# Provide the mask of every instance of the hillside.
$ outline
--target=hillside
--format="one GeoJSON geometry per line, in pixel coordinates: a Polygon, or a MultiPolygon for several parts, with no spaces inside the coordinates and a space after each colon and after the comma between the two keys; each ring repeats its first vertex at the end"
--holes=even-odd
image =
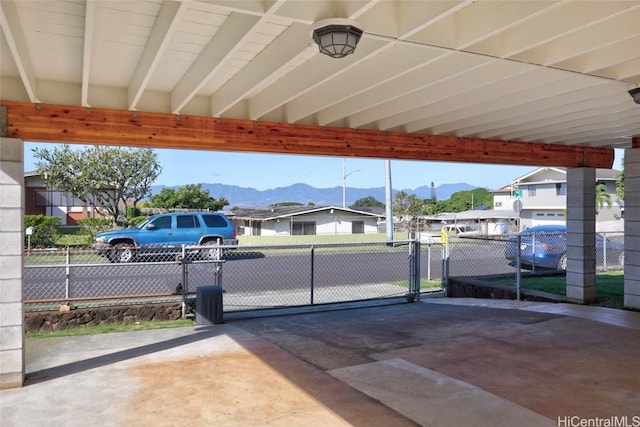
{"type": "MultiPolygon", "coordinates": [[[[202,188],[208,190],[213,198],[226,197],[230,203],[229,207],[248,207],[265,206],[281,202],[295,202],[303,204],[313,203],[317,205],[327,205],[342,206],[342,187],[322,188],[316,188],[305,184],[299,183],[288,186],[265,190],[214,183],[203,183],[202,188]]],[[[352,204],[355,200],[371,196],[382,202],[385,200],[384,187],[370,188],[356,188],[346,187],[347,205],[352,204]]],[[[464,183],[444,184],[436,187],[437,200],[444,200],[450,198],[451,194],[459,191],[472,190],[478,187],[464,183]]],[[[423,186],[415,189],[403,189],[410,194],[414,194],[423,199],[431,197],[431,187],[423,186]]],[[[164,186],[152,186],[151,190],[154,195],[161,190],[164,186]]],[[[394,195],[401,190],[393,189],[394,195]]]]}

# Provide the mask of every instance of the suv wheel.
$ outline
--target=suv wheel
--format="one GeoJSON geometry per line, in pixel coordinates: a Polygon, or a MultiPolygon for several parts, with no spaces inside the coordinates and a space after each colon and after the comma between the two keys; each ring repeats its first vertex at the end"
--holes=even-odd
{"type": "MultiPolygon", "coordinates": [[[[202,259],[207,260],[214,260],[219,259],[218,256],[219,251],[223,251],[218,246],[217,240],[209,240],[202,243],[203,246],[211,246],[211,248],[204,248],[200,249],[200,255],[202,259]]],[[[220,258],[222,258],[223,253],[220,253],[220,258]]]]}
{"type": "Polygon", "coordinates": [[[134,248],[131,244],[123,243],[118,243],[110,250],[109,255],[109,260],[113,263],[126,263],[131,262],[134,260],[136,252],[134,248]]]}

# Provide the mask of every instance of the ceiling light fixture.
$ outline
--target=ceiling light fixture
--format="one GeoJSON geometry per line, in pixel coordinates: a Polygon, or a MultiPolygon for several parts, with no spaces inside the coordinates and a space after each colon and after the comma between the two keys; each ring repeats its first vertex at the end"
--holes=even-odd
{"type": "Polygon", "coordinates": [[[336,18],[319,21],[314,25],[312,34],[314,42],[318,44],[320,52],[334,58],[342,58],[353,53],[363,33],[355,21],[341,18],[336,18]]]}
{"type": "Polygon", "coordinates": [[[636,104],[640,104],[640,86],[637,86],[628,91],[629,94],[633,99],[636,104]]]}

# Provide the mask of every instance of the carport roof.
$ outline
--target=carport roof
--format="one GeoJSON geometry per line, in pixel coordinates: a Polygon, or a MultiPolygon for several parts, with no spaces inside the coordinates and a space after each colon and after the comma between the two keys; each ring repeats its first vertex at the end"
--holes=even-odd
{"type": "MultiPolygon", "coordinates": [[[[382,131],[587,147],[628,147],[640,133],[640,107],[633,102],[627,91],[640,82],[640,1],[504,1],[480,0],[424,1],[337,0],[333,1],[276,0],[106,1],[26,1],[3,0],[0,5],[0,100],[73,106],[275,122],[382,131]],[[354,54],[339,60],[320,54],[310,35],[315,21],[335,17],[354,19],[365,32],[354,54]]],[[[462,138],[457,152],[465,152],[465,142],[462,138]]]]}

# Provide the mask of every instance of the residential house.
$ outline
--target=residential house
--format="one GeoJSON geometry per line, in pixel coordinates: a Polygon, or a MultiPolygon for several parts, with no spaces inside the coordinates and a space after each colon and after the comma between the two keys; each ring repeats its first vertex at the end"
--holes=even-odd
{"type": "MultiPolygon", "coordinates": [[[[546,167],[540,167],[514,180],[506,186],[493,191],[495,210],[519,210],[520,230],[534,226],[546,224],[565,224],[566,220],[565,216],[567,188],[566,168],[546,167]]],[[[596,217],[596,227],[598,231],[622,231],[623,227],[622,221],[624,205],[616,196],[616,178],[620,171],[608,169],[596,169],[596,182],[605,185],[611,201],[611,206],[605,206],[598,210],[596,217]]]]}
{"type": "Polygon", "coordinates": [[[44,180],[38,172],[26,172],[24,175],[25,197],[25,215],[39,215],[56,216],[60,218],[62,226],[77,226],[77,219],[95,216],[94,208],[70,194],[62,192],[56,189],[46,187],[44,180]]]}
{"type": "Polygon", "coordinates": [[[330,206],[288,206],[286,207],[246,208],[235,210],[230,217],[236,226],[239,235],[262,235],[266,236],[285,235],[327,235],[350,234],[365,234],[378,232],[378,223],[383,216],[377,213],[330,206]]]}

